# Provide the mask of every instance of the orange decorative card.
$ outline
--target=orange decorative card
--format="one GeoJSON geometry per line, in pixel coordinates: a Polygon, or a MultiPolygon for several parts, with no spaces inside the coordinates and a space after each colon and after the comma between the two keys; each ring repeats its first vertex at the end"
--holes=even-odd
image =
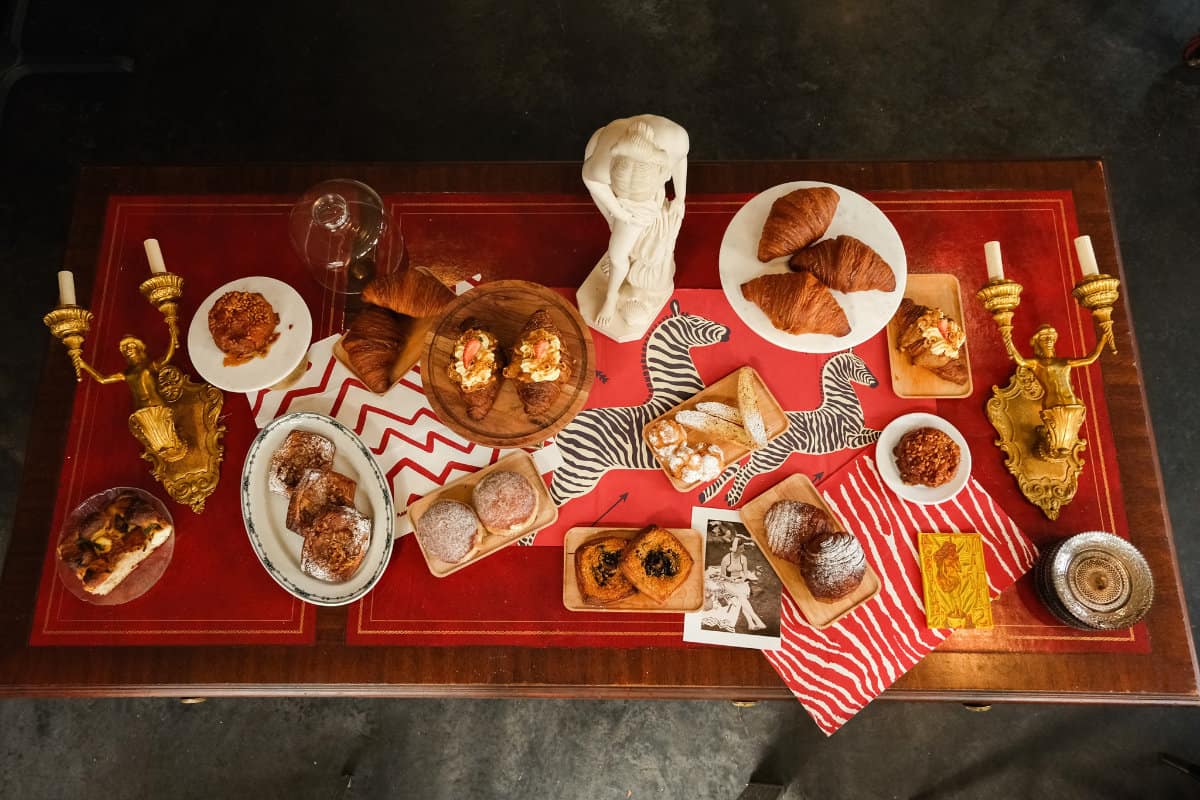
{"type": "Polygon", "coordinates": [[[993,624],[982,539],[978,533],[919,533],[919,543],[927,627],[932,628],[991,628],[993,624]]]}

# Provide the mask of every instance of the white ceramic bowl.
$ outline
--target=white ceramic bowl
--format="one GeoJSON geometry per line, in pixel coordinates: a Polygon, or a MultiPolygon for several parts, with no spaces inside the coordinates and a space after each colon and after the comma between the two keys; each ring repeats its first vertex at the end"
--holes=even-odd
{"type": "Polygon", "coordinates": [[[920,504],[934,504],[950,500],[964,488],[970,476],[972,460],[966,440],[954,426],[944,419],[932,414],[918,412],[904,415],[894,420],[883,429],[876,445],[876,460],[879,471],[886,484],[903,499],[920,504]],[[900,477],[893,451],[900,439],[908,432],[921,427],[930,427],[943,431],[957,443],[960,449],[960,461],[954,477],[947,483],[937,487],[905,484],[900,477]]]}

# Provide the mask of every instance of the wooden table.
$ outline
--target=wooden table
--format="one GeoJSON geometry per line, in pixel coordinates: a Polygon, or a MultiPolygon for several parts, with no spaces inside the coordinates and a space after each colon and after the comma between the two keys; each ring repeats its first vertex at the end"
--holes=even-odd
{"type": "MultiPolygon", "coordinates": [[[[71,376],[59,343],[51,341],[39,385],[13,535],[0,587],[0,695],[163,696],[283,695],[514,696],[775,699],[791,697],[770,666],[757,652],[730,648],[616,650],[582,649],[348,647],[343,644],[345,609],[319,609],[316,647],[28,647],[36,587],[53,507],[69,412],[71,376]]],[[[882,696],[893,699],[1194,704],[1199,701],[1196,662],[1134,342],[1124,302],[1115,312],[1119,356],[1106,358],[1103,375],[1111,415],[1122,422],[1114,430],[1133,541],[1145,554],[1156,577],[1155,607],[1149,618],[1151,654],[933,653],[882,696]]],[[[87,168],[82,171],[64,269],[73,270],[86,298],[101,238],[108,194],[233,193],[297,193],[319,180],[351,174],[382,191],[581,192],[577,163],[473,164],[87,168]]],[[[824,180],[858,190],[1026,188],[1072,190],[1081,228],[1091,233],[1100,263],[1119,263],[1103,167],[1096,159],[1046,162],[696,163],[688,173],[692,193],[751,192],[791,179],[824,180]]]]}

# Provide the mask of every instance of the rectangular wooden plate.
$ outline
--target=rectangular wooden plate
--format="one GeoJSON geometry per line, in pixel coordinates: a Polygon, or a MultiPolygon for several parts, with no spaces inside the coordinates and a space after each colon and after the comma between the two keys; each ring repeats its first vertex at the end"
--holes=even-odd
{"type": "Polygon", "coordinates": [[[577,527],[569,530],[564,537],[563,603],[568,610],[586,612],[686,613],[700,610],[703,606],[706,537],[692,529],[668,528],[679,539],[693,559],[692,568],[685,582],[661,605],[645,595],[639,593],[612,605],[601,606],[587,604],[582,597],[577,582],[574,563],[576,550],[597,535],[614,536],[631,540],[641,529],[618,529],[598,527],[577,527]]]}
{"type": "MultiPolygon", "coordinates": [[[[558,518],[558,509],[549,494],[544,480],[539,473],[531,456],[522,450],[503,457],[495,463],[476,472],[459,479],[413,502],[407,509],[410,521],[414,526],[428,507],[439,499],[456,500],[471,506],[473,487],[484,477],[494,471],[514,471],[526,477],[538,494],[538,513],[531,525],[518,533],[506,536],[486,532],[482,542],[463,562],[451,563],[440,560],[420,547],[431,573],[438,578],[445,577],[487,557],[512,544],[522,537],[540,530],[554,523],[558,518]]],[[[414,534],[419,546],[421,539],[414,534]]]]}
{"type": "MultiPolygon", "coordinates": [[[[760,412],[763,418],[768,440],[772,440],[787,431],[789,424],[787,415],[756,370],[749,366],[744,366],[715,382],[692,397],[652,420],[644,427],[642,435],[647,447],[646,431],[661,419],[672,416],[682,410],[694,408],[698,403],[709,401],[723,403],[738,408],[738,375],[743,370],[748,370],[753,377],[760,412]]],[[[733,464],[752,451],[740,443],[725,441],[717,441],[723,452],[725,465],[733,464]]],[[[655,456],[656,460],[676,490],[682,492],[689,492],[701,486],[699,482],[690,484],[684,483],[670,473],[665,464],[655,456]]],[[[703,440],[700,432],[688,429],[688,442],[693,443],[703,440]]]]}
{"type": "MultiPolygon", "coordinates": [[[[888,323],[887,332],[893,390],[900,398],[965,398],[973,393],[973,381],[971,377],[969,341],[963,346],[962,357],[967,369],[968,381],[965,387],[939,377],[926,369],[913,365],[906,354],[896,349],[899,332],[895,318],[888,323]]],[[[909,273],[904,296],[921,305],[938,308],[965,328],[960,286],[957,277],[951,274],[915,274],[909,273]]]]}
{"type": "Polygon", "coordinates": [[[832,604],[814,599],[804,580],[798,565],[775,555],[769,547],[764,521],[767,510],[776,502],[783,500],[796,500],[816,506],[826,512],[841,530],[847,530],[842,522],[832,513],[807,475],[796,473],[766,491],[740,509],[739,514],[760,549],[772,566],[810,624],[819,629],[828,627],[880,592],[881,582],[868,561],[862,582],[857,589],[832,604]]]}

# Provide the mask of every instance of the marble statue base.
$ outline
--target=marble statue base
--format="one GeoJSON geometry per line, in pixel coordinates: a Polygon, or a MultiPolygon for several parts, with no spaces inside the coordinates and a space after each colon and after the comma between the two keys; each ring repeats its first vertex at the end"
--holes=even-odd
{"type": "Polygon", "coordinates": [[[637,341],[644,337],[673,293],[673,287],[662,292],[651,292],[633,287],[627,282],[621,287],[616,315],[609,325],[601,326],[596,323],[596,317],[605,301],[608,285],[608,260],[606,254],[590,273],[576,293],[577,302],[581,316],[592,329],[619,343],[637,341]]]}

